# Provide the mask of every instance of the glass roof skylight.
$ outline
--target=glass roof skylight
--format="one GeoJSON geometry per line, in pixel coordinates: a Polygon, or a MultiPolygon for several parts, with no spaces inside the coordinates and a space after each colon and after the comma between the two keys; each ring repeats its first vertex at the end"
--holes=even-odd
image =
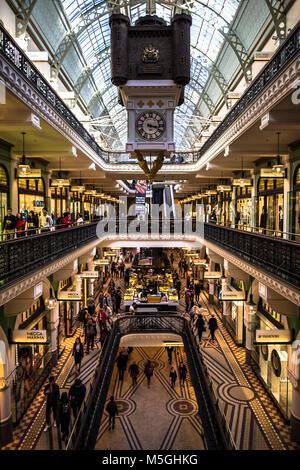
{"type": "MultiPolygon", "coordinates": [[[[189,3],[185,6],[178,0],[156,1],[156,14],[170,23],[172,17],[177,6],[184,10],[192,15],[191,40],[191,83],[186,87],[185,98],[185,104],[175,111],[175,142],[178,149],[189,148],[193,146],[201,129],[199,122],[190,119],[195,114],[199,114],[199,108],[204,99],[203,90],[210,76],[211,70],[224,41],[224,37],[220,30],[226,32],[229,28],[239,4],[239,0],[194,0],[189,8],[189,3]]],[[[97,56],[108,50],[110,46],[110,37],[109,18],[112,6],[119,6],[121,14],[129,15],[133,24],[141,16],[146,16],[147,1],[127,0],[121,0],[110,2],[106,0],[60,0],[63,6],[73,31],[77,32],[77,38],[88,66],[93,66],[96,60],[99,64],[93,71],[93,78],[98,90],[102,93],[102,98],[106,111],[102,113],[108,115],[119,138],[113,142],[114,149],[125,147],[127,128],[127,113],[118,103],[116,87],[110,85],[110,63],[109,54],[103,59],[98,60],[97,56]]]]}

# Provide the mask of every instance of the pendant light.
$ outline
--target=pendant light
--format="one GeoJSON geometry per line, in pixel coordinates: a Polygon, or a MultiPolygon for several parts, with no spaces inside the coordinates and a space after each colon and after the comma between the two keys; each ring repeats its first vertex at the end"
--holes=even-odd
{"type": "Polygon", "coordinates": [[[283,162],[282,161],[281,157],[279,153],[279,144],[280,132],[277,133],[278,138],[277,153],[277,161],[275,165],[273,166],[273,170],[279,173],[283,170],[284,166],[283,162]]]}
{"type": "Polygon", "coordinates": [[[85,187],[86,186],[82,185],[81,174],[81,170],[80,173],[80,182],[79,186],[71,186],[71,191],[74,192],[83,193],[85,191],[85,187]]]}
{"type": "Polygon", "coordinates": [[[48,299],[47,298],[45,302],[47,309],[51,310],[55,308],[57,303],[57,300],[53,294],[53,291],[51,287],[50,290],[50,295],[48,299]]]}
{"type": "Polygon", "coordinates": [[[60,169],[58,173],[58,178],[52,181],[51,186],[58,187],[60,188],[70,186],[70,182],[69,179],[66,179],[62,177],[61,172],[61,156],[60,159],[60,169]]]}
{"type": "Polygon", "coordinates": [[[23,149],[22,160],[20,164],[18,166],[19,171],[25,176],[31,172],[31,169],[29,164],[26,164],[25,149],[25,137],[26,133],[24,132],[22,132],[23,140],[23,149]]]}
{"type": "Polygon", "coordinates": [[[245,304],[249,307],[251,313],[253,313],[253,312],[256,307],[256,305],[253,300],[252,287],[252,282],[251,284],[250,293],[250,297],[249,301],[245,304]]]}

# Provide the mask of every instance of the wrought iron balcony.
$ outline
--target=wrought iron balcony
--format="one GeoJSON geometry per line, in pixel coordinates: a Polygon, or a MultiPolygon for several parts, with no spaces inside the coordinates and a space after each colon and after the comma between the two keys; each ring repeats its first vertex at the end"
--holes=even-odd
{"type": "Polygon", "coordinates": [[[161,240],[187,240],[186,235],[194,237],[194,243],[209,241],[256,267],[261,269],[296,288],[300,288],[300,242],[235,229],[209,223],[199,224],[194,220],[188,221],[180,219],[150,219],[143,222],[137,221],[135,217],[121,219],[104,219],[101,229],[97,228],[98,221],[86,225],[8,240],[0,243],[0,288],[18,280],[25,276],[94,240],[99,236],[116,239],[120,236],[124,239],[137,236],[140,241],[145,240],[145,244],[153,236],[162,235],[161,240]]]}

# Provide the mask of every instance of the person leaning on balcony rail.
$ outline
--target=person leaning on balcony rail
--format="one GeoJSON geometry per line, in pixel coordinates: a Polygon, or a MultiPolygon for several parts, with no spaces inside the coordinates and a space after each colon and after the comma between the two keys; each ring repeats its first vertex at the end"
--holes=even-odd
{"type": "Polygon", "coordinates": [[[83,225],[84,223],[84,221],[82,217],[82,214],[79,214],[77,219],[76,221],[76,225],[83,225]]]}
{"type": "Polygon", "coordinates": [[[39,219],[37,215],[31,210],[29,213],[29,215],[27,221],[27,235],[35,235],[39,226],[39,219]]]}
{"type": "Polygon", "coordinates": [[[17,218],[16,227],[17,238],[25,236],[25,230],[27,230],[27,227],[26,220],[19,211],[17,214],[17,218]]]}
{"type": "Polygon", "coordinates": [[[12,214],[12,209],[8,207],[7,211],[7,215],[5,216],[3,221],[1,230],[3,235],[2,234],[1,241],[3,241],[8,240],[14,238],[14,233],[17,221],[16,217],[12,214]]]}
{"type": "Polygon", "coordinates": [[[70,213],[68,212],[64,212],[63,217],[61,223],[62,223],[62,227],[63,229],[68,228],[70,228],[72,226],[72,222],[70,217],[70,213]]]}

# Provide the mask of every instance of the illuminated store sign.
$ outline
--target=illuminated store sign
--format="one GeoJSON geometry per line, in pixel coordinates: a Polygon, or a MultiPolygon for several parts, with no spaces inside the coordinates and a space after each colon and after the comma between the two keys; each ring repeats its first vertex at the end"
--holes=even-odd
{"type": "Polygon", "coordinates": [[[197,266],[205,266],[207,263],[206,259],[195,259],[193,262],[194,265],[197,266]]]}
{"type": "Polygon", "coordinates": [[[63,290],[58,293],[58,300],[63,301],[80,301],[82,300],[82,296],[81,292],[75,291],[63,291],[63,290]]]}
{"type": "Polygon", "coordinates": [[[250,179],[242,179],[244,180],[238,179],[234,179],[232,184],[234,185],[232,186],[251,186],[252,184],[250,179]]]}
{"type": "Polygon", "coordinates": [[[224,301],[241,301],[245,300],[245,297],[243,292],[235,289],[231,286],[227,285],[228,286],[223,286],[222,291],[221,291],[219,296],[219,300],[224,301]]]}
{"type": "Polygon", "coordinates": [[[47,331],[45,330],[13,330],[12,333],[11,338],[11,342],[14,343],[46,343],[47,341],[47,331]]]}
{"type": "Polygon", "coordinates": [[[99,272],[97,271],[85,271],[81,273],[80,276],[82,278],[97,279],[99,276],[99,272]]]}
{"type": "Polygon", "coordinates": [[[109,263],[109,260],[103,259],[98,259],[94,260],[94,265],[109,265],[110,261],[109,263]]]}
{"type": "Polygon", "coordinates": [[[259,292],[259,296],[263,298],[264,299],[268,298],[267,297],[267,291],[266,286],[259,282],[259,286],[258,290],[259,292]]]}
{"type": "Polygon", "coordinates": [[[291,334],[290,330],[281,329],[275,330],[256,330],[256,343],[261,344],[281,344],[290,343],[291,341],[291,334]]]}
{"type": "Polygon", "coordinates": [[[263,168],[262,170],[261,168],[260,176],[266,178],[268,177],[273,178],[281,178],[285,177],[285,169],[275,169],[275,170],[272,168],[263,168]]]}
{"type": "Polygon", "coordinates": [[[204,271],[204,279],[219,279],[221,277],[221,273],[220,271],[214,272],[210,271],[206,271],[205,273],[204,271]]]}
{"type": "Polygon", "coordinates": [[[17,171],[17,178],[27,178],[25,179],[32,178],[41,178],[41,169],[30,169],[25,172],[21,170],[23,169],[18,168],[17,171]]]}
{"type": "Polygon", "coordinates": [[[230,192],[232,190],[231,186],[227,185],[221,185],[217,186],[217,191],[222,192],[230,192]]]}

